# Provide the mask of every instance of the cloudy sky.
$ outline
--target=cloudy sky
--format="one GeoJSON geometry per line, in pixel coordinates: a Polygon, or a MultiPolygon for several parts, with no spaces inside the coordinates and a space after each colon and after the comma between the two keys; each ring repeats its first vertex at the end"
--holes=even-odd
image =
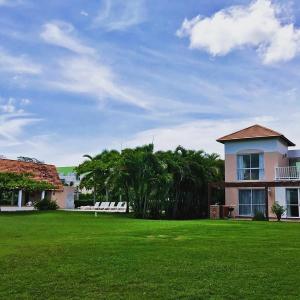
{"type": "Polygon", "coordinates": [[[153,142],[157,149],[173,149],[178,145],[222,154],[222,146],[216,143],[215,139],[234,130],[258,123],[282,132],[300,146],[300,104],[299,100],[300,72],[300,1],[276,0],[172,0],[50,0],[0,0],[0,155],[12,158],[22,155],[36,158],[59,165],[77,164],[85,153],[94,154],[106,148],[120,148],[153,142]]]}

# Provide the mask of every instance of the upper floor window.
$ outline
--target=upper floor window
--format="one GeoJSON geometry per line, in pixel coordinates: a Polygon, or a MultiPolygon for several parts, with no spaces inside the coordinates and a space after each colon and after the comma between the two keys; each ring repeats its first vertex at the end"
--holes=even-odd
{"type": "Polygon", "coordinates": [[[252,153],[250,154],[246,154],[238,155],[237,158],[238,170],[237,174],[238,180],[260,180],[264,178],[264,157],[262,153],[252,153]]]}

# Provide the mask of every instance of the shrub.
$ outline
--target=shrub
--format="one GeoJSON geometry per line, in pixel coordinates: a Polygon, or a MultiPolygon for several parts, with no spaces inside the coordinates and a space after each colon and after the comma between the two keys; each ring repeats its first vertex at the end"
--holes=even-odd
{"type": "Polygon", "coordinates": [[[46,199],[44,199],[40,201],[38,201],[34,203],[34,207],[39,210],[54,210],[58,209],[58,205],[57,205],[56,201],[48,199],[44,198],[46,199]]]}
{"type": "Polygon", "coordinates": [[[265,215],[263,212],[259,211],[255,211],[254,215],[252,219],[254,221],[264,221],[266,220],[265,215]]]}
{"type": "Polygon", "coordinates": [[[88,199],[84,200],[75,200],[74,202],[75,208],[77,208],[81,206],[87,206],[91,205],[90,206],[94,205],[94,203],[93,199],[88,199]]]}
{"type": "Polygon", "coordinates": [[[271,209],[272,213],[274,213],[276,216],[278,221],[280,221],[283,214],[284,214],[285,210],[286,209],[277,202],[276,202],[272,205],[271,209]]]}

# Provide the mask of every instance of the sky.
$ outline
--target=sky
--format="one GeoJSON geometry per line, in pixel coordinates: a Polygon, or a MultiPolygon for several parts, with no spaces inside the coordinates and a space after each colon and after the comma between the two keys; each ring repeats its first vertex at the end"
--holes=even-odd
{"type": "Polygon", "coordinates": [[[50,0],[0,0],[0,155],[10,158],[21,156],[33,157],[58,166],[79,164],[84,154],[96,154],[105,149],[121,149],[154,142],[156,150],[174,149],[179,145],[193,149],[223,154],[223,147],[215,141],[218,137],[257,123],[281,132],[300,146],[300,104],[299,100],[300,66],[300,1],[278,0],[171,0],[50,0]]]}

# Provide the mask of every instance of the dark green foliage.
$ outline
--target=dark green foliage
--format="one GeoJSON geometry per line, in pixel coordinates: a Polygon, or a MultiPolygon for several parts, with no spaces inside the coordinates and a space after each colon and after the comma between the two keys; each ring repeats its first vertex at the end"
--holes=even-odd
{"type": "Polygon", "coordinates": [[[74,200],[75,209],[76,208],[77,208],[81,206],[91,206],[95,203],[94,202],[92,198],[91,196],[89,199],[79,200],[81,199],[77,200],[74,200]]]}
{"type": "Polygon", "coordinates": [[[276,202],[272,205],[271,209],[272,213],[274,213],[276,216],[278,221],[280,221],[283,214],[284,214],[285,210],[286,209],[277,202],[276,202]]]}
{"type": "Polygon", "coordinates": [[[34,205],[35,208],[42,211],[47,210],[54,210],[58,209],[58,205],[57,205],[56,201],[45,198],[46,199],[44,199],[40,201],[35,202],[34,205]]]}
{"type": "Polygon", "coordinates": [[[0,173],[0,191],[11,190],[16,190],[21,189],[25,191],[37,191],[50,190],[55,188],[53,185],[43,181],[38,181],[34,180],[30,174],[26,174],[4,173],[0,173]]]}
{"type": "MultiPolygon", "coordinates": [[[[96,193],[96,197],[98,201],[127,201],[133,209],[135,216],[141,218],[155,218],[184,219],[201,218],[207,216],[207,187],[209,182],[224,180],[224,162],[215,154],[210,155],[202,151],[187,150],[182,147],[178,147],[175,151],[160,152],[154,152],[154,146],[151,144],[131,149],[125,149],[120,153],[116,151],[104,151],[95,157],[91,157],[76,168],[78,174],[86,174],[81,183],[81,186],[92,190],[95,185],[96,193]]],[[[214,196],[219,202],[223,201],[223,193],[214,196]]]]}
{"type": "MultiPolygon", "coordinates": [[[[90,205],[90,206],[94,204],[93,194],[87,194],[81,193],[78,195],[78,199],[75,199],[74,203],[76,208],[82,206],[86,206],[90,205]]],[[[96,200],[97,202],[97,199],[96,200]]]]}
{"type": "Polygon", "coordinates": [[[260,211],[256,211],[254,214],[253,218],[251,219],[254,221],[264,221],[266,220],[265,215],[264,213],[260,211]]]}

